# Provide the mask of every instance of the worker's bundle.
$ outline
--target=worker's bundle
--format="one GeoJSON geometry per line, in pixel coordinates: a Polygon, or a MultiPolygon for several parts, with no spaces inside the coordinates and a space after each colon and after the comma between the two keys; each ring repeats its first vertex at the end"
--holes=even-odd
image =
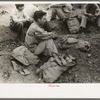
{"type": "Polygon", "coordinates": [[[78,49],[82,51],[89,51],[90,49],[90,43],[87,41],[86,41],[79,39],[75,36],[65,35],[67,36],[63,37],[60,39],[59,40],[57,44],[60,49],[65,50],[63,49],[67,49],[71,47],[72,47],[76,49],[78,49]]]}
{"type": "Polygon", "coordinates": [[[68,28],[70,32],[70,33],[74,34],[79,32],[80,25],[78,19],[75,17],[71,17],[73,18],[69,18],[67,21],[68,28]]]}
{"type": "Polygon", "coordinates": [[[35,53],[31,53],[25,46],[20,46],[16,48],[15,48],[12,53],[12,57],[24,65],[26,65],[27,66],[32,64],[35,65],[39,62],[39,58],[35,55],[33,54],[35,53]]]}
{"type": "Polygon", "coordinates": [[[62,73],[66,71],[69,67],[73,66],[77,63],[75,61],[76,59],[70,55],[66,57],[62,55],[60,55],[56,54],[52,56],[48,61],[49,62],[44,63],[39,69],[38,68],[36,73],[40,76],[38,77],[41,77],[42,78],[44,82],[46,82],[51,83],[56,81],[54,80],[57,80],[62,73]]]}

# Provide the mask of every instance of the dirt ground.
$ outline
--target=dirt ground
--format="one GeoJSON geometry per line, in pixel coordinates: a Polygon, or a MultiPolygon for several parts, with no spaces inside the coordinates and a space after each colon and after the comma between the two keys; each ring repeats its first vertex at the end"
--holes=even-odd
{"type": "MultiPolygon", "coordinates": [[[[88,30],[85,34],[76,34],[79,38],[87,41],[90,42],[91,46],[91,50],[88,52],[84,52],[77,50],[76,49],[72,47],[63,51],[58,48],[59,52],[65,54],[66,52],[70,54],[75,57],[76,57],[77,61],[77,65],[69,69],[60,76],[59,79],[56,80],[55,83],[99,83],[100,81],[100,32],[96,27],[92,26],[88,28],[91,32],[89,34],[88,30]],[[88,56],[89,55],[91,56],[88,56]]],[[[21,45],[18,41],[17,43],[16,36],[17,36],[15,32],[12,32],[9,28],[9,21],[10,23],[9,17],[11,9],[15,6],[13,5],[8,4],[10,5],[4,4],[6,5],[0,5],[0,83],[43,83],[43,81],[39,79],[39,78],[35,73],[35,72],[37,68],[36,66],[29,66],[28,69],[31,73],[27,76],[23,76],[21,75],[17,72],[13,70],[12,65],[10,61],[11,56],[10,56],[13,49],[21,45]]],[[[66,28],[65,24],[60,21],[56,21],[50,22],[57,26],[55,30],[59,37],[62,36],[68,35],[68,32],[66,28]]],[[[76,9],[75,12],[76,14],[77,12],[79,16],[82,12],[82,10],[81,9],[76,9]]],[[[41,4],[37,6],[41,8],[42,9],[44,9],[48,6],[46,5],[42,5],[42,7],[41,4]]],[[[59,38],[56,40],[55,41],[56,44],[59,38]]]]}

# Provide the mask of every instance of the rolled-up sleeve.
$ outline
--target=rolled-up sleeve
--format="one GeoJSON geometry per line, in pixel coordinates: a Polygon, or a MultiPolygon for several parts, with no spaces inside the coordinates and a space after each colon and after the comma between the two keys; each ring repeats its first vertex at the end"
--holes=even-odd
{"type": "Polygon", "coordinates": [[[48,32],[43,30],[38,29],[36,30],[35,31],[35,36],[39,39],[43,40],[51,38],[52,34],[52,32],[48,32]]]}

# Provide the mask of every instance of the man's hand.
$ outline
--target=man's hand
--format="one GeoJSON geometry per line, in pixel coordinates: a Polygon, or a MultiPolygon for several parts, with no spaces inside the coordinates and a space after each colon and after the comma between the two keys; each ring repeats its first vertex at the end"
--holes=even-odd
{"type": "Polygon", "coordinates": [[[98,17],[98,14],[95,14],[95,17],[98,17]]]}
{"type": "Polygon", "coordinates": [[[88,16],[90,17],[92,17],[95,16],[89,13],[88,16]]]}
{"type": "Polygon", "coordinates": [[[89,17],[92,17],[95,16],[89,13],[84,12],[84,16],[85,15],[89,17]]]}
{"type": "Polygon", "coordinates": [[[95,14],[95,18],[96,17],[100,16],[100,10],[99,12],[95,14]]]}
{"type": "Polygon", "coordinates": [[[29,17],[30,18],[25,19],[28,20],[26,21],[33,22],[33,19],[29,17]]]}
{"type": "Polygon", "coordinates": [[[54,33],[52,33],[52,37],[53,39],[57,39],[59,37],[54,33]]]}

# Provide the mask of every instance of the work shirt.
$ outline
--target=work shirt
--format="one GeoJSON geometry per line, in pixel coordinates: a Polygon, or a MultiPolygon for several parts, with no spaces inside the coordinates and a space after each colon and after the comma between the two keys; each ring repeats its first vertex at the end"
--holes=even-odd
{"type": "Polygon", "coordinates": [[[97,13],[100,9],[98,5],[99,4],[93,4],[93,6],[88,5],[90,4],[85,4],[84,7],[84,12],[88,13],[93,14],[93,15],[97,13]]]}
{"type": "Polygon", "coordinates": [[[25,45],[30,48],[34,47],[34,45],[36,45],[40,42],[47,39],[51,38],[51,34],[53,33],[45,31],[43,28],[38,25],[39,24],[35,22],[31,24],[26,34],[25,41],[25,45]]]}
{"type": "Polygon", "coordinates": [[[12,21],[17,22],[19,22],[23,20],[24,19],[29,18],[29,17],[24,10],[20,11],[15,8],[14,8],[11,13],[10,18],[11,23],[12,21]]]}

